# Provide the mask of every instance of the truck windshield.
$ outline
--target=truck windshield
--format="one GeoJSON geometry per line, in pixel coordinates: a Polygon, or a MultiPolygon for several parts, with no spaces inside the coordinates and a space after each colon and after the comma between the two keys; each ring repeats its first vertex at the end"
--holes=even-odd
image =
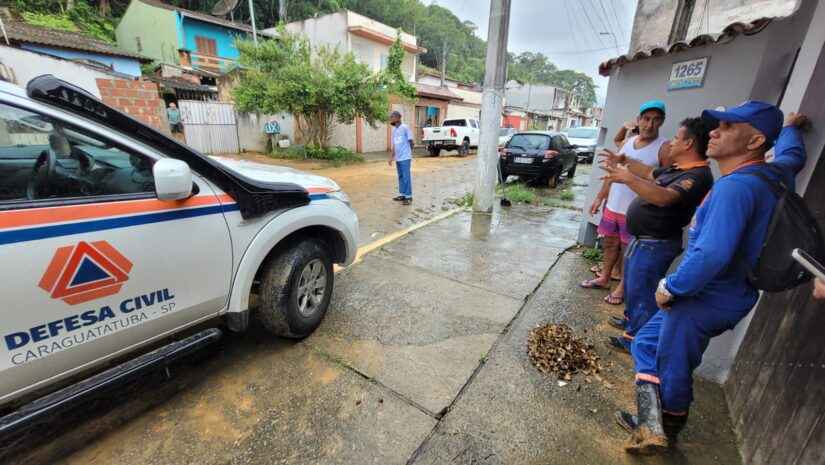
{"type": "Polygon", "coordinates": [[[458,119],[454,120],[445,120],[442,126],[447,126],[466,127],[467,125],[466,120],[461,119],[458,119]]]}

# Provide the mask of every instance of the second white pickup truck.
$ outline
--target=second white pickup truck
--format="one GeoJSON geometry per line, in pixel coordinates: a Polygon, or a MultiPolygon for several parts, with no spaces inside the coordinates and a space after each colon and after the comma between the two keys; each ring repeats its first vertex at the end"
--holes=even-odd
{"type": "Polygon", "coordinates": [[[438,156],[442,149],[449,150],[458,150],[459,156],[467,156],[471,147],[477,147],[479,140],[479,123],[477,119],[467,119],[453,119],[445,120],[441,127],[427,127],[423,128],[423,141],[426,145],[430,156],[438,156]]]}

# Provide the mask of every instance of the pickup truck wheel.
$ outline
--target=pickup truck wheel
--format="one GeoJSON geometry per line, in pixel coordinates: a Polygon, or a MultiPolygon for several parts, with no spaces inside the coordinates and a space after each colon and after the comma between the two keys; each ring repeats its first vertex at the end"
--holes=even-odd
{"type": "Polygon", "coordinates": [[[297,243],[275,256],[270,258],[264,269],[259,290],[259,305],[255,313],[264,328],[279,336],[294,338],[303,338],[309,335],[320,325],[329,305],[333,288],[334,276],[330,254],[326,246],[318,239],[308,239],[297,243]]]}
{"type": "Polygon", "coordinates": [[[441,149],[436,147],[429,147],[428,150],[430,156],[433,157],[437,157],[440,155],[441,149]]]}

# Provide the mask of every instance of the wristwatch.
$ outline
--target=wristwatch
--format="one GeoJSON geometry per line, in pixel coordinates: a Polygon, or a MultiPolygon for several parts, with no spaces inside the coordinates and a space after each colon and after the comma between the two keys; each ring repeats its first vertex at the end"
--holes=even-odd
{"type": "Polygon", "coordinates": [[[657,289],[657,293],[659,293],[667,297],[669,302],[674,300],[674,295],[667,289],[666,284],[666,278],[662,278],[659,282],[657,289]]]}

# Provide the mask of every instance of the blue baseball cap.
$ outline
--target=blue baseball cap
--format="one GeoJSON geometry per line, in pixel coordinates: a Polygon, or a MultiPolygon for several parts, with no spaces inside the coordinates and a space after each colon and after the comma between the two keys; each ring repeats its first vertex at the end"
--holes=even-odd
{"type": "Polygon", "coordinates": [[[663,117],[666,113],[666,109],[665,104],[662,100],[651,100],[644,103],[640,106],[639,113],[640,115],[650,110],[656,110],[662,113],[663,117]]]}
{"type": "Polygon", "coordinates": [[[709,120],[717,124],[721,121],[733,123],[748,123],[764,135],[767,139],[768,147],[771,147],[780,134],[783,124],[784,117],[783,112],[774,105],[765,102],[757,101],[747,101],[737,106],[724,111],[716,110],[704,110],[702,114],[703,119],[709,120]]]}

